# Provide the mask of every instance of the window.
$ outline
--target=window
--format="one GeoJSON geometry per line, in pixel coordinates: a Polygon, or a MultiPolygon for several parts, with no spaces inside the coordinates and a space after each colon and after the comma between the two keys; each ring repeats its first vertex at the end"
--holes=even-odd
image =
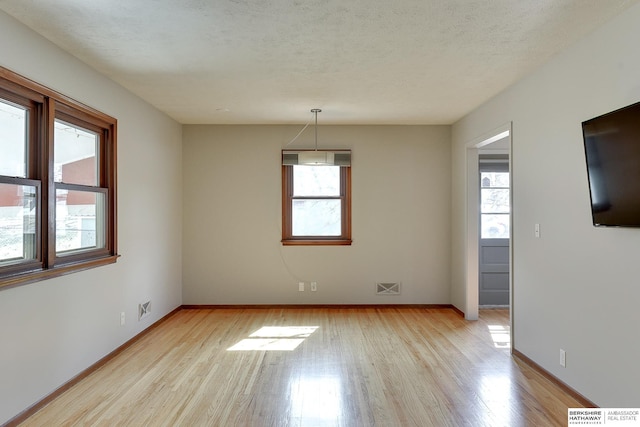
{"type": "Polygon", "coordinates": [[[297,164],[297,153],[283,152],[282,180],[283,196],[283,229],[282,244],[287,245],[351,245],[351,181],[350,152],[346,151],[336,155],[348,160],[341,162],[337,161],[332,165],[303,165],[297,164]],[[293,161],[287,162],[287,155],[295,156],[293,161]]]}
{"type": "Polygon", "coordinates": [[[116,241],[116,120],[0,67],[0,287],[27,283],[114,262],[117,258],[116,241]]]}
{"type": "Polygon", "coordinates": [[[510,197],[508,164],[500,165],[481,165],[480,179],[481,185],[481,200],[480,210],[481,218],[481,239],[495,239],[497,238],[508,239],[510,232],[510,197]]]}

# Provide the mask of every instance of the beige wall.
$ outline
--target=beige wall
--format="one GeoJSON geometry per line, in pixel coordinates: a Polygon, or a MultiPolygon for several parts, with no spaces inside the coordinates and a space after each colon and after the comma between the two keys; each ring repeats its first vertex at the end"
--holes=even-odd
{"type": "Polygon", "coordinates": [[[0,425],[10,419],[60,386],[181,304],[181,126],[108,79],[89,68],[0,11],[0,65],[10,69],[106,113],[118,119],[118,191],[119,252],[122,256],[115,264],[15,288],[0,290],[0,425]],[[152,300],[152,315],[140,322],[136,319],[137,303],[152,300]],[[120,327],[120,312],[126,312],[126,325],[120,327]]]}
{"type": "MultiPolygon", "coordinates": [[[[185,304],[324,304],[449,303],[450,225],[450,128],[446,126],[319,126],[319,144],[326,148],[348,148],[353,150],[352,188],[353,192],[353,245],[349,247],[282,247],[281,242],[281,180],[280,151],[299,131],[303,126],[185,126],[183,156],[184,184],[184,239],[183,298],[185,304]],[[401,296],[383,297],[374,295],[375,282],[403,282],[401,296]],[[298,281],[318,281],[318,292],[298,292],[298,281]]],[[[310,127],[290,148],[313,148],[313,131],[310,127]]]]}
{"type": "Polygon", "coordinates": [[[453,151],[453,269],[452,292],[456,303],[463,303],[466,292],[462,270],[466,264],[465,233],[465,145],[489,131],[511,121],[513,125],[512,143],[513,227],[514,347],[600,406],[609,407],[640,407],[639,382],[640,342],[638,338],[640,287],[640,265],[639,261],[640,229],[594,228],[591,222],[588,186],[581,129],[581,122],[640,100],[640,60],[637,43],[640,38],[640,5],[637,5],[559,55],[546,65],[455,124],[452,131],[453,151]],[[566,350],[567,367],[559,367],[559,351],[566,350]],[[541,237],[535,239],[533,226],[540,223],[541,237]]]}
{"type": "MultiPolygon", "coordinates": [[[[444,126],[320,126],[320,146],[353,149],[353,245],[349,247],[283,247],[280,243],[280,151],[298,132],[301,126],[181,126],[0,11],[0,64],[119,119],[119,250],[122,256],[117,264],[50,280],[0,291],[0,425],[37,401],[181,304],[302,304],[453,303],[465,309],[465,144],[507,122],[513,121],[514,255],[514,327],[516,348],[600,405],[638,407],[640,345],[637,339],[640,264],[637,259],[640,236],[636,230],[594,229],[590,224],[586,178],[579,125],[580,121],[640,100],[640,63],[635,42],[640,38],[640,6],[636,6],[556,58],[552,62],[450,127],[444,126]],[[402,296],[375,297],[375,282],[402,281],[402,296]],[[142,322],[136,320],[136,305],[151,298],[153,315],[142,322]],[[297,281],[318,281],[318,292],[297,292],[297,281]],[[558,349],[567,349],[567,368],[558,367],[558,349]],[[533,238],[533,223],[541,223],[542,238],[533,238]],[[126,312],[127,325],[119,326],[119,312],[126,312]]],[[[312,134],[309,129],[291,148],[311,147],[312,134]]]]}

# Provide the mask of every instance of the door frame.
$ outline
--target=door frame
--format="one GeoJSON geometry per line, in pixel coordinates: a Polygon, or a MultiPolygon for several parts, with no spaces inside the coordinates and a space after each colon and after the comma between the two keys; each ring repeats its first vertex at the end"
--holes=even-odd
{"type": "Polygon", "coordinates": [[[512,122],[509,122],[471,141],[466,144],[466,265],[466,286],[465,319],[470,320],[477,320],[479,316],[479,238],[480,220],[479,203],[479,154],[482,149],[495,142],[508,138],[507,142],[509,159],[510,186],[511,184],[510,199],[511,210],[510,221],[509,252],[509,298],[512,347],[513,349],[513,313],[514,309],[513,266],[513,185],[512,137],[512,122]]]}

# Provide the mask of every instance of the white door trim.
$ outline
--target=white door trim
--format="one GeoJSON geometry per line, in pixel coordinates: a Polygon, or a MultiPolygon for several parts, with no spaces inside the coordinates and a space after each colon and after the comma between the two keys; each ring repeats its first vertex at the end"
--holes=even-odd
{"type": "MultiPolygon", "coordinates": [[[[511,152],[512,123],[509,122],[471,141],[466,144],[466,191],[467,195],[466,206],[466,269],[465,273],[466,279],[466,296],[465,319],[470,320],[477,320],[479,315],[479,256],[478,251],[479,237],[479,153],[483,148],[487,149],[488,145],[508,137],[507,150],[511,152]]],[[[512,267],[509,275],[510,305],[513,309],[512,267]]],[[[510,266],[512,266],[512,254],[513,247],[512,238],[512,227],[510,227],[510,266]]],[[[512,170],[512,156],[509,155],[509,169],[512,170]]],[[[513,213],[510,220],[513,221],[513,213]]],[[[512,198],[513,191],[510,192],[512,198]]]]}

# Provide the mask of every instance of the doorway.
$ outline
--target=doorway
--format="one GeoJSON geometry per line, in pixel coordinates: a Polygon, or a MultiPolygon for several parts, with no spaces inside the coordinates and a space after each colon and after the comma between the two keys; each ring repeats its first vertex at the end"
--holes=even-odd
{"type": "MultiPolygon", "coordinates": [[[[509,122],[471,141],[466,144],[466,195],[467,199],[466,206],[466,228],[465,249],[466,253],[465,284],[465,319],[470,320],[477,320],[479,316],[479,271],[480,203],[480,155],[497,154],[507,155],[510,173],[512,175],[511,152],[511,134],[512,124],[509,122]]],[[[513,275],[511,271],[508,275],[510,323],[513,327],[513,275]]],[[[512,257],[513,239],[511,226],[509,232],[510,236],[508,252],[509,256],[509,264],[513,265],[512,257]]]]}
{"type": "Polygon", "coordinates": [[[509,266],[510,212],[510,185],[509,158],[508,154],[501,154],[489,153],[481,150],[479,154],[479,197],[480,201],[479,224],[479,264],[478,291],[480,308],[509,308],[509,266]]]}

